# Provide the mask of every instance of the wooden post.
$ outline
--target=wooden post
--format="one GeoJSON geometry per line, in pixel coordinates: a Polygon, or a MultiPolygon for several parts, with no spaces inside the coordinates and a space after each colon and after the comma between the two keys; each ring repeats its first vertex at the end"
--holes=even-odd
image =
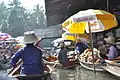
{"type": "Polygon", "coordinates": [[[93,47],[93,42],[91,30],[90,26],[91,28],[90,23],[88,20],[88,25],[90,37],[90,47],[92,51],[92,55],[93,65],[94,68],[93,72],[96,73],[95,68],[94,58],[93,47]]]}
{"type": "Polygon", "coordinates": [[[109,13],[109,0],[106,1],[107,5],[107,10],[109,13]]]}

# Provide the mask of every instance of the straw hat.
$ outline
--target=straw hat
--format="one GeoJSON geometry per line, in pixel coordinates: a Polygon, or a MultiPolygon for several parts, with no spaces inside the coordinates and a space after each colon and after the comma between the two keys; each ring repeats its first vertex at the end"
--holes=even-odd
{"type": "Polygon", "coordinates": [[[78,42],[81,42],[81,39],[79,38],[78,37],[76,41],[78,42]]]}
{"type": "Polygon", "coordinates": [[[24,35],[24,42],[25,44],[34,43],[38,41],[40,39],[35,35],[34,31],[27,31],[29,32],[25,32],[24,35]]]}
{"type": "Polygon", "coordinates": [[[61,48],[65,46],[64,42],[61,42],[59,45],[60,49],[61,48]]]}
{"type": "Polygon", "coordinates": [[[112,36],[107,37],[109,38],[104,38],[104,39],[107,43],[115,45],[115,38],[112,36]]]}

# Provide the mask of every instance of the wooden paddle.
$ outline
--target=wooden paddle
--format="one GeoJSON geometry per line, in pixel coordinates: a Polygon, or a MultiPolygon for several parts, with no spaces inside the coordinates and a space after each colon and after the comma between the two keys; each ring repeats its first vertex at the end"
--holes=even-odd
{"type": "MultiPolygon", "coordinates": [[[[8,76],[12,77],[19,68],[20,70],[20,68],[23,63],[23,61],[21,59],[17,62],[16,67],[15,67],[11,69],[10,70],[7,74],[6,76],[8,76]]],[[[19,73],[18,71],[17,73],[19,73]]]]}
{"type": "Polygon", "coordinates": [[[49,73],[52,73],[54,68],[58,63],[55,63],[52,67],[48,66],[50,70],[49,69],[49,73]]]}

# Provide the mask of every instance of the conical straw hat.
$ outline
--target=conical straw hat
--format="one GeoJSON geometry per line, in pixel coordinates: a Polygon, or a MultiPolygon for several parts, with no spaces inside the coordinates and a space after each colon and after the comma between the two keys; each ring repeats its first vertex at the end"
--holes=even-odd
{"type": "Polygon", "coordinates": [[[107,43],[115,45],[115,38],[112,36],[107,37],[109,38],[104,38],[104,39],[107,43]]]}
{"type": "Polygon", "coordinates": [[[34,31],[27,31],[29,32],[25,32],[24,35],[24,42],[25,44],[34,43],[38,41],[38,37],[35,35],[34,31]]]}

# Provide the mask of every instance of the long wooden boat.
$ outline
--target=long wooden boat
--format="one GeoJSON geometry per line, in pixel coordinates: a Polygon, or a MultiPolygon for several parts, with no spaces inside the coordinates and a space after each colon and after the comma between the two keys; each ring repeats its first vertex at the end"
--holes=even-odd
{"type": "MultiPolygon", "coordinates": [[[[94,68],[92,63],[88,63],[86,62],[80,61],[80,65],[85,68],[89,70],[92,70],[93,72],[94,68]]],[[[95,64],[95,70],[97,71],[101,71],[99,72],[105,71],[101,66],[101,64],[99,63],[97,64],[95,64]]]]}
{"type": "Polygon", "coordinates": [[[10,76],[16,78],[19,80],[50,80],[51,78],[51,77],[50,73],[44,73],[46,74],[33,75],[18,75],[10,76]]]}
{"type": "Polygon", "coordinates": [[[52,69],[54,66],[52,66],[52,68],[47,65],[46,67],[46,71],[45,69],[44,74],[32,75],[26,75],[20,74],[20,68],[22,67],[20,67],[22,64],[23,63],[21,59],[19,62],[18,60],[17,66],[14,68],[10,69],[10,72],[9,70],[6,76],[11,77],[17,78],[19,80],[50,80],[51,76],[50,76],[52,69]]]}
{"type": "MultiPolygon", "coordinates": [[[[52,66],[55,65],[55,68],[71,69],[70,68],[73,68],[77,66],[78,61],[76,60],[75,62],[67,66],[62,66],[62,64],[59,63],[59,61],[57,60],[56,61],[51,61],[51,62],[50,61],[44,60],[45,64],[49,65],[49,66],[52,66]],[[56,65],[55,64],[56,64],[56,65]]],[[[70,61],[71,63],[72,61],[70,61]]]]}
{"type": "Polygon", "coordinates": [[[103,69],[116,76],[120,77],[120,66],[115,65],[107,63],[105,64],[107,65],[102,66],[103,69]]]}

